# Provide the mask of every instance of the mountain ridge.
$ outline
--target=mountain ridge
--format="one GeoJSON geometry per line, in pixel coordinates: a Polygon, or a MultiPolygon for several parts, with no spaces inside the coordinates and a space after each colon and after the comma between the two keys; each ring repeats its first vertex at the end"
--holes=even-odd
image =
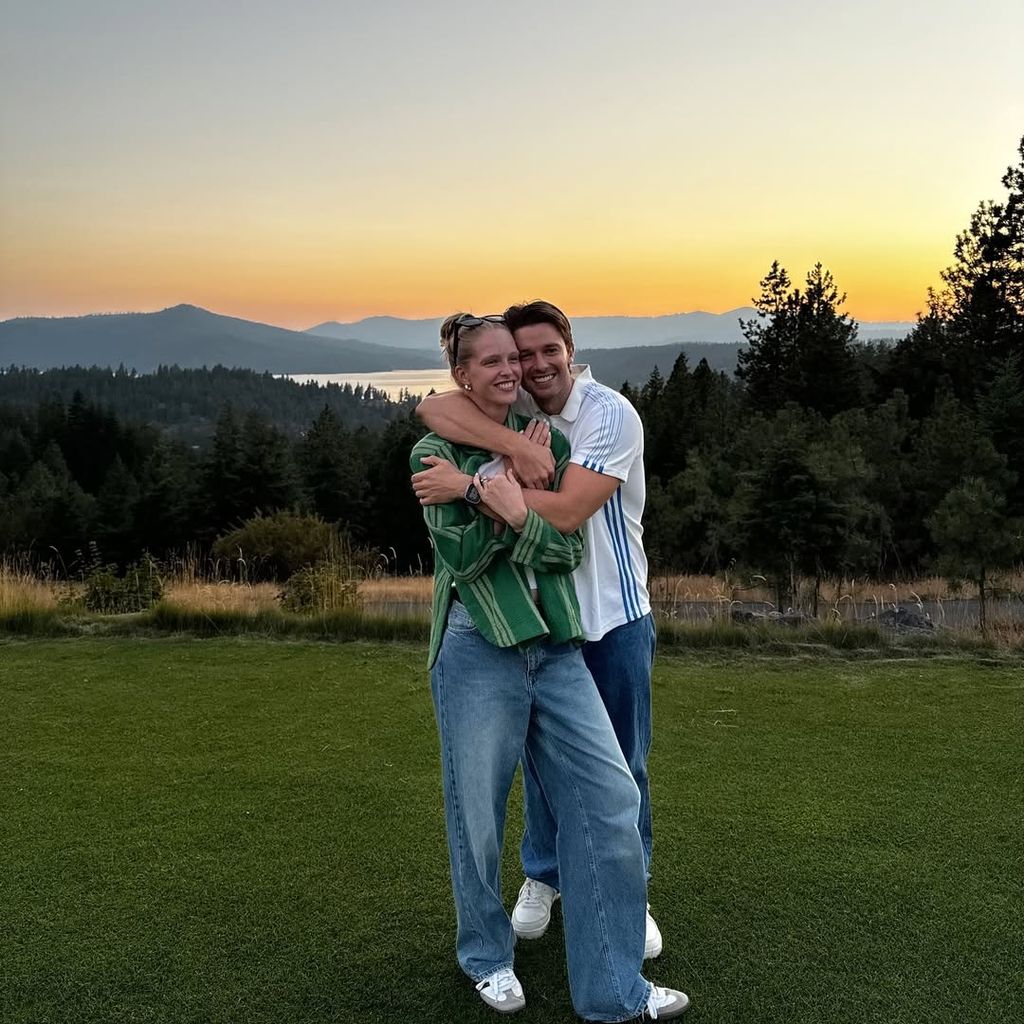
{"type": "MultiPolygon", "coordinates": [[[[598,349],[628,348],[688,343],[725,344],[736,345],[745,343],[739,321],[756,319],[759,313],[752,307],[739,307],[720,314],[697,311],[646,317],[618,316],[573,318],[573,336],[577,348],[598,349]]],[[[436,351],[438,332],[443,318],[408,319],[388,316],[373,316],[350,322],[327,321],[307,329],[307,333],[323,337],[354,337],[367,342],[420,351],[436,351]]],[[[903,337],[913,328],[914,323],[894,321],[870,322],[858,322],[858,337],[864,341],[903,337]]]]}
{"type": "Polygon", "coordinates": [[[378,345],[353,338],[324,337],[215,313],[194,305],[184,303],[151,313],[109,313],[57,318],[22,317],[0,322],[0,365],[17,365],[42,369],[73,365],[126,366],[145,373],[163,365],[192,367],[220,365],[280,373],[350,373],[433,368],[437,361],[425,354],[378,345]]]}

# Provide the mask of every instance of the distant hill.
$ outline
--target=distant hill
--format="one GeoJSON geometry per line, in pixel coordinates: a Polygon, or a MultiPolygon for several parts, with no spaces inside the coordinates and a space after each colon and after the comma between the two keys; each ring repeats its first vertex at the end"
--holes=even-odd
{"type": "MultiPolygon", "coordinates": [[[[391,317],[374,317],[351,324],[325,323],[309,331],[294,331],[217,314],[191,305],[180,305],[153,313],[108,314],[63,318],[21,318],[0,322],[0,366],[14,365],[43,369],[65,366],[124,366],[144,374],[164,365],[191,368],[218,365],[287,374],[356,373],[437,368],[441,362],[436,338],[440,320],[407,320],[391,317]]],[[[704,356],[713,369],[734,370],[738,348],[744,343],[737,321],[757,314],[746,307],[726,314],[689,313],[663,317],[580,317],[573,322],[579,360],[593,363],[597,377],[615,385],[645,380],[656,363],[666,376],[679,352],[685,348],[692,368],[704,356]]],[[[861,340],[903,336],[912,324],[860,324],[861,340]]]]}
{"type": "MultiPolygon", "coordinates": [[[[703,343],[736,345],[745,342],[738,321],[757,318],[756,310],[750,307],[743,307],[721,314],[694,312],[655,317],[577,317],[572,321],[576,348],[597,349],[628,348],[686,343],[703,343]]],[[[326,322],[309,329],[308,333],[326,337],[348,337],[371,343],[426,352],[437,352],[441,318],[413,320],[390,317],[373,317],[350,323],[326,322]]],[[[902,322],[864,323],[859,324],[859,338],[865,341],[903,337],[915,325],[902,322]]]]}
{"type": "Polygon", "coordinates": [[[350,373],[435,368],[438,361],[436,355],[382,346],[351,338],[327,338],[216,314],[191,305],[180,305],[157,312],[101,315],[63,318],[21,318],[0,322],[0,365],[16,365],[43,369],[71,365],[124,366],[145,373],[164,365],[196,367],[219,365],[280,373],[350,373]]]}
{"type": "Polygon", "coordinates": [[[594,378],[618,390],[625,380],[637,387],[642,386],[656,366],[664,377],[668,377],[680,353],[685,351],[690,372],[705,357],[712,370],[733,374],[737,364],[737,354],[746,345],[732,344],[682,343],[662,346],[643,346],[615,349],[577,349],[575,362],[590,364],[594,378]]]}

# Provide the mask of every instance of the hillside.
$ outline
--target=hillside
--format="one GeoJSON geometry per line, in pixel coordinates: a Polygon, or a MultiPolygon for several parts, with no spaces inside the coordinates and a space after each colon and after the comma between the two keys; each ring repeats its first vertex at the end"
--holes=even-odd
{"type": "Polygon", "coordinates": [[[280,373],[349,373],[436,367],[436,355],[381,346],[350,338],[326,338],[217,314],[189,305],[180,305],[152,313],[131,313],[62,318],[23,318],[0,322],[0,365],[17,365],[42,369],[74,365],[123,366],[147,373],[162,365],[195,367],[219,365],[280,373]]]}

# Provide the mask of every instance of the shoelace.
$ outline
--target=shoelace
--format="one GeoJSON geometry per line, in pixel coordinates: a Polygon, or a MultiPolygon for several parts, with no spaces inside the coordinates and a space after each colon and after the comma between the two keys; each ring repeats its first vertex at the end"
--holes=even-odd
{"type": "Polygon", "coordinates": [[[505,993],[518,987],[518,981],[512,969],[506,968],[498,971],[476,984],[476,991],[482,991],[485,987],[489,989],[487,995],[498,1002],[503,1002],[506,998],[505,993]]]}
{"type": "Polygon", "coordinates": [[[658,1012],[659,1007],[666,1005],[670,1002],[670,998],[663,990],[656,986],[652,985],[646,1008],[649,1019],[657,1019],[659,1015],[658,1012]]]}
{"type": "Polygon", "coordinates": [[[527,903],[533,903],[539,905],[543,902],[539,887],[540,883],[538,883],[534,880],[528,879],[524,884],[520,898],[520,902],[527,903]]]}

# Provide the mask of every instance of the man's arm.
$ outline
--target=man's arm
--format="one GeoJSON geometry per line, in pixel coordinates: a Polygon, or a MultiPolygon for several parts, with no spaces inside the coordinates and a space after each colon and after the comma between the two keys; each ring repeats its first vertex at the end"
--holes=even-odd
{"type": "Polygon", "coordinates": [[[506,456],[520,481],[527,487],[547,487],[554,474],[554,461],[550,451],[545,445],[535,443],[527,437],[496,422],[484,414],[467,395],[459,392],[447,392],[426,397],[417,407],[416,414],[429,430],[454,443],[473,446],[506,456]]]}
{"type": "Polygon", "coordinates": [[[574,463],[566,467],[557,491],[524,490],[524,502],[561,533],[571,533],[577,529],[609,500],[622,482],[616,477],[587,469],[574,463]]]}
{"type": "Polygon", "coordinates": [[[580,414],[576,422],[570,463],[560,470],[556,492],[529,492],[525,499],[528,505],[560,531],[572,531],[595,514],[612,496],[642,458],[643,448],[643,427],[638,415],[631,405],[618,396],[590,403],[580,414]]]}

